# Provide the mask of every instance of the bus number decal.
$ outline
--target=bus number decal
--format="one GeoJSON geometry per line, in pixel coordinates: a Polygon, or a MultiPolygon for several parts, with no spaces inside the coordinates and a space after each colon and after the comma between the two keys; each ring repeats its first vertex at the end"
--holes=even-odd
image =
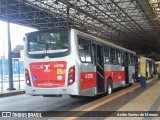
{"type": "Polygon", "coordinates": [[[93,78],[93,74],[86,74],[85,77],[87,79],[92,79],[93,78]]]}
{"type": "Polygon", "coordinates": [[[64,64],[54,64],[54,67],[57,67],[55,68],[59,67],[63,68],[64,66],[64,64]]]}

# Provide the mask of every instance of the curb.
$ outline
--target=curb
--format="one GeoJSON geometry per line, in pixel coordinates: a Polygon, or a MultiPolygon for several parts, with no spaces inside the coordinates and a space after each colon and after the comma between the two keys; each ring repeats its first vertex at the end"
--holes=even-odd
{"type": "Polygon", "coordinates": [[[0,94],[0,98],[5,97],[13,96],[16,95],[25,94],[25,91],[23,90],[21,91],[12,91],[1,93],[0,94]]]}

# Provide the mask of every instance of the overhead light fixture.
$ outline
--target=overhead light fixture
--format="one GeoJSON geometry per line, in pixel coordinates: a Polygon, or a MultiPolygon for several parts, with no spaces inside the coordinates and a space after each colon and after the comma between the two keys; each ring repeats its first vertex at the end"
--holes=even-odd
{"type": "Polygon", "coordinates": [[[160,0],[148,0],[152,8],[152,9],[156,16],[157,17],[152,20],[158,20],[160,23],[160,0]]]}

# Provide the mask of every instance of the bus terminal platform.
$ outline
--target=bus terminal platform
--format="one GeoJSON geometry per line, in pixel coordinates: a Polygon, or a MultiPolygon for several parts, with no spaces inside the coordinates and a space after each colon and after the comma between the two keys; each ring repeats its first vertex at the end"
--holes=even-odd
{"type": "Polygon", "coordinates": [[[25,94],[25,91],[23,90],[14,90],[10,91],[0,92],[0,98],[5,97],[13,96],[16,95],[25,94]]]}
{"type": "Polygon", "coordinates": [[[97,119],[99,120],[103,119],[110,120],[160,120],[160,80],[157,78],[151,78],[153,79],[146,80],[146,88],[142,88],[140,87],[140,83],[135,83],[132,87],[128,87],[124,89],[119,91],[119,90],[110,95],[101,98],[97,100],[92,102],[73,110],[74,111],[81,111],[69,117],[65,118],[65,120],[76,119],[80,120],[83,119],[93,119],[93,116],[95,120],[97,119]]]}
{"type": "MultiPolygon", "coordinates": [[[[146,80],[146,88],[141,88],[140,83],[138,82],[131,86],[128,86],[117,89],[115,89],[111,95],[106,95],[106,94],[94,97],[83,98],[71,98],[67,95],[60,97],[44,98],[41,96],[32,96],[26,95],[25,96],[24,91],[9,91],[0,95],[0,99],[3,104],[1,104],[1,110],[8,111],[14,111],[16,106],[16,110],[20,112],[31,111],[35,112],[35,110],[41,110],[42,108],[41,114],[42,112],[42,118],[31,118],[29,119],[37,120],[65,120],[70,120],[74,119],[79,120],[115,120],[160,120],[160,80],[156,77],[146,80]],[[56,105],[58,106],[58,104],[63,104],[62,107],[58,107],[56,109],[56,105]],[[46,111],[47,114],[43,114],[44,110],[45,107],[46,111]],[[68,106],[66,105],[73,101],[73,103],[68,106]],[[65,103],[61,101],[67,101],[69,102],[65,104],[65,103]],[[37,100],[40,103],[35,104],[37,100]],[[13,99],[13,102],[9,101],[13,99]],[[88,100],[90,102],[84,102],[88,100]],[[75,107],[71,108],[73,107],[71,106],[77,106],[75,107]],[[57,111],[59,112],[54,112],[57,111]]],[[[17,117],[13,118],[16,120],[19,119],[23,119],[21,118],[16,118],[17,117]]],[[[22,118],[24,119],[28,119],[29,118],[22,118]]]]}

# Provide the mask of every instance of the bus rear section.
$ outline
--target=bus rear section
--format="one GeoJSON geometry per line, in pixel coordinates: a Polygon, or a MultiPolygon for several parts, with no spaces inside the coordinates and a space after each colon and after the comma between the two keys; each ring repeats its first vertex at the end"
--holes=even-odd
{"type": "Polygon", "coordinates": [[[26,88],[26,94],[35,95],[41,95],[46,96],[67,94],[71,96],[95,96],[99,94],[105,93],[111,94],[113,89],[124,85],[133,83],[135,68],[135,63],[134,59],[135,53],[123,48],[101,40],[92,36],[86,34],[73,29],[65,31],[66,30],[58,31],[60,30],[42,31],[27,34],[25,44],[25,66],[26,88]]]}
{"type": "Polygon", "coordinates": [[[24,63],[25,68],[26,88],[26,94],[32,95],[55,96],[60,96],[63,94],[78,94],[78,87],[76,83],[77,82],[75,78],[76,77],[75,68],[76,67],[75,63],[75,57],[74,53],[71,52],[72,47],[71,46],[70,35],[70,31],[68,30],[64,31],[63,29],[62,31],[58,30],[59,31],[40,31],[32,33],[30,33],[26,35],[25,44],[25,65],[24,63]]]}

